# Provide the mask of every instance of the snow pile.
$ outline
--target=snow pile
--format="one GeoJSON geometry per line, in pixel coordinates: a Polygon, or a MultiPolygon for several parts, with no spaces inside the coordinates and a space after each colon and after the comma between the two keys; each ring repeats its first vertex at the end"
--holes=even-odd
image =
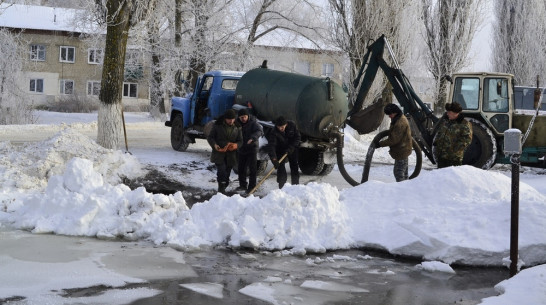
{"type": "MultiPolygon", "coordinates": [[[[36,232],[49,232],[63,234],[150,240],[157,244],[166,244],[182,248],[195,248],[220,245],[284,251],[300,254],[363,246],[384,249],[391,253],[421,257],[428,260],[475,265],[501,265],[509,250],[510,210],[510,179],[502,174],[466,166],[423,172],[418,178],[400,183],[386,183],[374,181],[341,191],[329,184],[319,183],[291,186],[272,191],[265,198],[216,195],[209,200],[188,208],[180,192],[173,195],[150,194],[143,188],[132,190],[119,182],[120,176],[138,174],[142,167],[133,156],[102,148],[75,132],[66,129],[47,141],[23,147],[14,147],[4,143],[1,147],[3,189],[0,206],[0,222],[36,232]],[[11,188],[18,188],[18,192],[8,192],[10,181],[15,181],[11,188]],[[47,183],[47,187],[37,187],[47,183]]],[[[543,263],[546,240],[546,227],[542,224],[546,216],[546,196],[523,182],[520,187],[520,257],[527,266],[543,263]]]]}
{"type": "MultiPolygon", "coordinates": [[[[353,217],[352,227],[355,232],[354,238],[360,246],[380,247],[392,253],[418,256],[430,260],[441,260],[447,263],[459,263],[473,265],[500,265],[502,256],[508,256],[510,231],[511,183],[509,178],[497,172],[481,170],[470,166],[461,166],[425,172],[415,179],[396,184],[373,181],[343,191],[340,199],[353,217]]],[[[546,217],[546,195],[521,182],[520,187],[520,218],[519,235],[520,257],[527,263],[532,265],[544,262],[544,256],[546,237],[546,228],[543,224],[546,217]]]]}
{"type": "Polygon", "coordinates": [[[98,172],[110,183],[117,183],[121,181],[121,177],[137,177],[143,174],[138,158],[123,154],[120,150],[111,150],[103,148],[87,137],[70,128],[65,128],[48,140],[42,142],[26,143],[21,146],[15,146],[8,142],[0,142],[0,186],[6,193],[7,189],[13,190],[18,189],[43,189],[47,184],[49,178],[55,175],[61,175],[64,171],[67,162],[75,157],[85,158],[92,161],[98,172]]]}
{"type": "Polygon", "coordinates": [[[483,299],[481,305],[520,304],[546,304],[546,265],[543,265],[523,270],[510,279],[503,281],[495,286],[495,288],[501,295],[495,297],[491,297],[483,299]]]}

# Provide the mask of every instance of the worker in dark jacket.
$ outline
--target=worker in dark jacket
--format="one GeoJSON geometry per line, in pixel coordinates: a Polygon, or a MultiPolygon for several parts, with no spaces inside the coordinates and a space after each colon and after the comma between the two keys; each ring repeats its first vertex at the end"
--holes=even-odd
{"type": "Polygon", "coordinates": [[[238,122],[241,126],[243,139],[242,144],[238,151],[238,165],[239,185],[239,189],[248,193],[256,186],[257,174],[257,155],[259,147],[259,139],[263,134],[263,128],[249,112],[246,108],[238,110],[238,122]],[[247,182],[247,167],[248,169],[248,185],[247,182]]]}
{"type": "Polygon", "coordinates": [[[217,170],[218,192],[224,193],[229,183],[229,178],[232,168],[237,166],[237,150],[242,144],[242,135],[241,128],[235,124],[236,114],[233,109],[228,109],[214,124],[208,137],[207,140],[212,149],[212,152],[210,160],[216,165],[217,170]]]}
{"type": "Polygon", "coordinates": [[[267,137],[268,143],[268,154],[277,172],[277,181],[279,185],[279,189],[283,187],[287,180],[287,174],[285,166],[286,160],[288,158],[291,176],[291,184],[294,185],[299,184],[298,151],[301,140],[301,136],[294,122],[292,121],[287,121],[284,117],[280,116],[274,121],[275,127],[269,134],[267,137]],[[287,157],[281,162],[278,160],[286,153],[287,157]]]}
{"type": "Polygon", "coordinates": [[[444,116],[444,121],[440,126],[434,139],[435,153],[438,168],[442,168],[452,166],[458,166],[462,165],[465,150],[470,144],[472,140],[472,127],[470,122],[464,119],[464,117],[461,113],[463,109],[459,103],[456,102],[452,103],[447,103],[445,106],[446,112],[444,116]]]}
{"type": "Polygon", "coordinates": [[[375,144],[376,147],[382,147],[389,146],[389,153],[395,161],[394,164],[393,173],[397,182],[403,181],[408,179],[408,158],[412,151],[412,139],[410,127],[407,119],[403,114],[400,108],[394,104],[389,104],[384,107],[384,112],[391,120],[387,138],[376,143],[375,144]]]}

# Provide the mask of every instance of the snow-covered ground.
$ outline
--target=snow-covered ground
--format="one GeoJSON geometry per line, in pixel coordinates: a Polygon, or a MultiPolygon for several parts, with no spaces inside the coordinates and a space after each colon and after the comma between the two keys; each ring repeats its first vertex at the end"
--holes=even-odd
{"type": "MultiPolygon", "coordinates": [[[[150,194],[143,188],[133,190],[121,183],[123,177],[137,177],[143,174],[145,164],[162,165],[193,162],[208,163],[207,148],[205,141],[196,143],[197,152],[179,153],[172,151],[168,144],[168,129],[160,122],[151,121],[146,114],[126,114],[129,138],[142,137],[146,143],[131,150],[132,154],[104,149],[96,144],[96,114],[60,114],[40,112],[38,124],[21,126],[0,126],[0,222],[2,230],[22,229],[37,233],[49,233],[106,238],[122,237],[131,240],[146,240],[187,250],[219,245],[251,247],[268,251],[280,251],[286,255],[359,247],[373,247],[397,254],[422,257],[424,269],[444,271],[452,264],[509,266],[511,186],[509,167],[499,167],[486,171],[467,166],[434,170],[423,170],[416,179],[395,184],[389,165],[371,169],[370,182],[351,188],[341,177],[336,169],[324,179],[277,190],[274,183],[264,186],[259,195],[250,197],[215,195],[210,200],[188,207],[181,191],[172,195],[150,194]],[[51,135],[45,140],[36,141],[45,135],[51,135]]],[[[484,304],[546,304],[546,170],[523,168],[520,179],[519,242],[520,265],[527,268],[514,277],[496,285],[501,296],[484,299],[484,304]]],[[[345,155],[348,161],[362,161],[372,136],[353,136],[346,132],[345,155]]],[[[45,292],[58,288],[58,283],[43,281],[52,284],[24,290],[2,285],[0,299],[17,295],[26,297],[28,302],[40,299],[45,292]]],[[[191,172],[196,187],[214,188],[214,173],[204,168],[191,172]]],[[[0,254],[0,269],[5,270],[28,270],[20,262],[0,254]]],[[[102,282],[106,284],[119,280],[111,274],[97,274],[90,283],[102,282]]],[[[376,150],[374,161],[390,163],[387,148],[376,150]]],[[[362,168],[354,162],[346,167],[357,178],[362,168]]],[[[0,283],[9,283],[10,273],[1,272],[0,283]]]]}

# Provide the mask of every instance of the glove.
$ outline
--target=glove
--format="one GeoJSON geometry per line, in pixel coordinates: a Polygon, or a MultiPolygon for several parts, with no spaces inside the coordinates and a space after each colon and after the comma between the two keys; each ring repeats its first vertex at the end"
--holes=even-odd
{"type": "Polygon", "coordinates": [[[290,155],[294,152],[295,148],[291,146],[287,148],[287,154],[290,155]]]}
{"type": "Polygon", "coordinates": [[[216,150],[219,152],[226,152],[228,147],[228,145],[226,145],[226,146],[222,148],[223,147],[218,146],[218,148],[216,150]]]}
{"type": "Polygon", "coordinates": [[[227,151],[232,151],[237,150],[238,146],[237,143],[228,143],[226,147],[227,147],[227,151]]]}
{"type": "Polygon", "coordinates": [[[279,169],[277,168],[281,165],[280,164],[278,160],[272,160],[273,165],[275,169],[279,169]]]}

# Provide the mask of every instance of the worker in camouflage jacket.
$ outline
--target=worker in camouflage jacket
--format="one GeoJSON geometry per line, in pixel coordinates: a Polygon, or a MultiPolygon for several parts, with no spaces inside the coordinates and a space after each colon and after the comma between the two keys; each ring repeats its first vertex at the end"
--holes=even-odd
{"type": "Polygon", "coordinates": [[[241,128],[235,123],[236,113],[233,109],[228,109],[223,116],[219,117],[214,124],[208,137],[207,140],[212,149],[210,161],[216,165],[217,170],[218,192],[224,193],[229,183],[229,177],[232,169],[238,165],[237,156],[237,151],[239,147],[241,147],[243,138],[241,128]]]}
{"type": "Polygon", "coordinates": [[[388,133],[388,138],[380,141],[377,139],[374,143],[376,148],[388,146],[390,147],[389,153],[395,161],[393,171],[393,173],[397,182],[403,181],[408,179],[408,158],[412,151],[412,141],[411,130],[407,119],[403,114],[401,109],[396,104],[389,104],[384,107],[384,112],[391,120],[390,127],[388,133]]]}
{"type": "Polygon", "coordinates": [[[443,122],[440,126],[435,137],[434,143],[435,149],[435,155],[438,167],[441,168],[452,166],[458,166],[462,165],[465,150],[470,144],[472,140],[472,128],[471,123],[464,119],[464,116],[461,114],[462,110],[462,106],[458,103],[446,103],[446,113],[443,118],[443,122]]]}

